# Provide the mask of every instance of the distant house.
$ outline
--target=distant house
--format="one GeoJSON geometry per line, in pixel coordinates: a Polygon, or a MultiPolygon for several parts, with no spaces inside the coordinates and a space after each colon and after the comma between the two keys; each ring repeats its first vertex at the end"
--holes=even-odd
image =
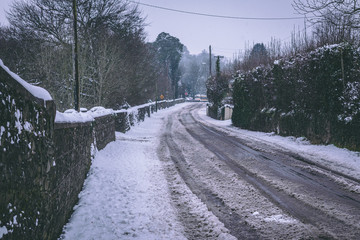
{"type": "Polygon", "coordinates": [[[194,101],[195,99],[195,101],[206,102],[208,101],[207,96],[202,94],[196,94],[195,97],[194,101]]]}

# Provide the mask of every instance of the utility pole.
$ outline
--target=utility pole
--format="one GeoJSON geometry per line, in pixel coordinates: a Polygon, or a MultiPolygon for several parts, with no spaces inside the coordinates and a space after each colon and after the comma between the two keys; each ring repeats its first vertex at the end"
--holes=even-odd
{"type": "Polygon", "coordinates": [[[211,45],[209,45],[209,69],[210,77],[212,77],[212,73],[211,64],[212,66],[211,61],[211,55],[212,57],[211,49],[211,45]]]}
{"type": "Polygon", "coordinates": [[[158,109],[158,88],[157,79],[156,77],[155,88],[155,96],[156,94],[155,103],[155,110],[157,113],[158,109]]]}
{"type": "Polygon", "coordinates": [[[75,106],[74,106],[76,111],[80,112],[80,91],[79,74],[78,55],[78,43],[77,24],[77,7],[76,0],[73,0],[73,14],[74,20],[73,24],[74,30],[74,69],[75,87],[74,96],[75,106]]]}

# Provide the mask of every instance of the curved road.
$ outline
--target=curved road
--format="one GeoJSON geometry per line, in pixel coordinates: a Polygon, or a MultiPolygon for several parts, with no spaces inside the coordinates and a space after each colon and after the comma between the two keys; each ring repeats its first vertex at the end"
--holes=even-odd
{"type": "Polygon", "coordinates": [[[158,155],[164,162],[167,168],[168,180],[174,205],[184,226],[186,235],[190,239],[215,239],[221,237],[213,232],[213,227],[205,217],[198,216],[194,209],[179,192],[177,188],[179,182],[183,182],[192,193],[206,205],[207,209],[221,222],[231,235],[238,239],[359,239],[360,233],[360,193],[352,190],[349,186],[360,186],[359,180],[337,173],[332,172],[328,169],[314,164],[310,161],[302,158],[295,153],[277,149],[264,143],[255,142],[245,136],[241,138],[229,135],[199,121],[198,111],[205,106],[201,104],[192,104],[172,114],[166,119],[163,133],[158,151],[158,155]]]}

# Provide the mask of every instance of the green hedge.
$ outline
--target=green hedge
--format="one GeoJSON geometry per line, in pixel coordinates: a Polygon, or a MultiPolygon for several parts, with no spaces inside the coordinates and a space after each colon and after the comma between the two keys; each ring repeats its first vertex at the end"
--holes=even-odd
{"type": "Polygon", "coordinates": [[[275,132],[281,135],[303,136],[315,143],[329,143],[355,150],[360,150],[360,49],[344,43],[319,48],[309,53],[275,61],[273,65],[265,67],[261,66],[248,72],[238,72],[236,78],[234,86],[234,110],[232,120],[234,125],[251,130],[275,132]]]}

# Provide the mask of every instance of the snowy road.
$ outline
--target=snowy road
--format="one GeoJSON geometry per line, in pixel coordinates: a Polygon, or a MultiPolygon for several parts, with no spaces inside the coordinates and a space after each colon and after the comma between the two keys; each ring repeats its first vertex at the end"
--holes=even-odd
{"type": "MultiPolygon", "coordinates": [[[[352,177],[339,173],[330,172],[328,168],[315,164],[296,153],[279,149],[257,141],[253,141],[245,136],[232,137],[226,133],[200,121],[199,110],[199,105],[192,105],[168,116],[159,154],[163,160],[167,157],[171,159],[178,173],[186,184],[197,197],[202,200],[216,217],[222,222],[232,235],[239,239],[299,239],[303,238],[350,239],[356,239],[360,234],[360,193],[350,189],[359,186],[359,181],[352,177]]],[[[203,240],[202,232],[192,228],[194,224],[193,217],[188,215],[182,204],[178,204],[177,208],[185,227],[186,235],[190,240],[198,237],[203,240]]]]}
{"type": "Polygon", "coordinates": [[[159,112],[126,134],[117,133],[117,140],[97,153],[74,213],[70,221],[64,228],[62,239],[356,239],[360,234],[360,207],[359,154],[329,146],[315,146],[289,138],[283,138],[267,134],[235,129],[225,122],[213,121],[204,116],[204,104],[192,104],[186,103],[159,112]]]}

